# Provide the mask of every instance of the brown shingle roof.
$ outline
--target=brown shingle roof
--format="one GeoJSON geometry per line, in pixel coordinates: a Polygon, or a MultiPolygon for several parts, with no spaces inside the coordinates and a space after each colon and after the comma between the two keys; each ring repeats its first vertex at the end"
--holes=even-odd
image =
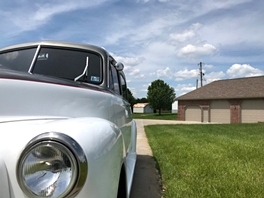
{"type": "Polygon", "coordinates": [[[191,100],[212,99],[232,99],[237,98],[235,99],[246,98],[264,98],[264,76],[259,76],[257,77],[241,78],[225,80],[221,80],[215,81],[195,90],[188,93],[177,98],[177,100],[191,100]]]}

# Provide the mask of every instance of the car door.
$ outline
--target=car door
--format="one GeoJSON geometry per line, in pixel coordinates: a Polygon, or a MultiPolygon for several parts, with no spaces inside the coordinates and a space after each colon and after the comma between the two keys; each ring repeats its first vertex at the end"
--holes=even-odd
{"type": "Polygon", "coordinates": [[[114,93],[112,104],[115,112],[113,117],[111,118],[114,123],[119,127],[122,132],[126,148],[127,151],[130,145],[131,133],[131,129],[132,113],[130,104],[127,100],[127,89],[126,80],[123,72],[122,71],[118,71],[113,64],[110,64],[109,75],[109,86],[110,90],[114,93]]]}

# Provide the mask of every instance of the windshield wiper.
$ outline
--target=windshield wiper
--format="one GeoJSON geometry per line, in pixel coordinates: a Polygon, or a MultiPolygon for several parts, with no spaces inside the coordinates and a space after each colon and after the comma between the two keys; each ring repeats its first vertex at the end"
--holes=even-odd
{"type": "Polygon", "coordinates": [[[84,75],[88,76],[88,70],[89,62],[89,58],[87,55],[86,61],[86,65],[84,69],[83,73],[75,78],[74,77],[74,81],[76,81],[83,77],[84,75]]]}

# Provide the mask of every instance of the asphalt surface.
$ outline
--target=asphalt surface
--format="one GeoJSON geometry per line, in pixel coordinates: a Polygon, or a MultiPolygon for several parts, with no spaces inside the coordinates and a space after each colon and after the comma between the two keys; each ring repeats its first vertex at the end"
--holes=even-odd
{"type": "Polygon", "coordinates": [[[173,121],[165,120],[152,120],[136,119],[137,127],[137,159],[134,176],[133,181],[130,198],[162,198],[161,181],[160,176],[156,167],[156,163],[154,158],[145,133],[144,126],[148,125],[167,124],[196,124],[199,122],[190,122],[171,120],[173,121]]]}

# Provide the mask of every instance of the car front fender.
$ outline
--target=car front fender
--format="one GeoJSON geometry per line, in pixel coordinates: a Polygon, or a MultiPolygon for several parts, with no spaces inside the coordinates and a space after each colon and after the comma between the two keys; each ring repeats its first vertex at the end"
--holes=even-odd
{"type": "MultiPolygon", "coordinates": [[[[79,198],[89,197],[92,198],[112,198],[116,197],[117,193],[120,171],[125,158],[124,145],[121,130],[113,123],[103,119],[97,118],[77,118],[61,119],[50,121],[22,121],[0,124],[0,130],[6,132],[5,140],[1,145],[0,154],[3,164],[0,160],[1,172],[1,177],[0,182],[1,186],[9,185],[7,181],[10,183],[8,192],[7,190],[2,193],[10,193],[14,195],[14,197],[23,197],[24,195],[17,182],[15,173],[17,161],[23,150],[30,141],[38,136],[38,135],[49,132],[56,133],[62,133],[72,138],[79,144],[86,156],[88,163],[88,172],[86,180],[83,187],[77,196],[79,198]],[[6,152],[6,148],[10,148],[12,142],[12,156],[6,152]],[[6,185],[2,185],[3,182],[6,185]]],[[[8,194],[4,197],[11,197],[8,194]]]]}

